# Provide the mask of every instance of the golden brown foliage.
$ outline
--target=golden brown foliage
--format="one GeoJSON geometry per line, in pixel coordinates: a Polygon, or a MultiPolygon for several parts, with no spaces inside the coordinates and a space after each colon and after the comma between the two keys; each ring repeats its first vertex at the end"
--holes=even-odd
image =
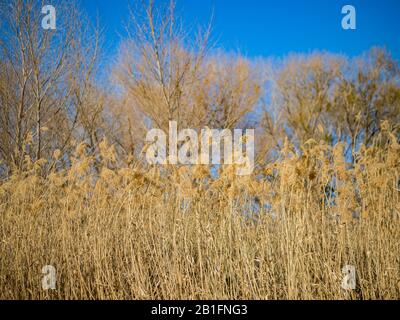
{"type": "Polygon", "coordinates": [[[164,11],[158,9],[152,0],[142,10],[143,20],[135,9],[116,63],[111,66],[103,61],[104,72],[113,71],[113,85],[99,75],[100,33],[69,3],[67,20],[58,20],[60,32],[44,32],[36,22],[40,14],[40,2],[32,0],[11,0],[0,4],[0,14],[4,21],[0,33],[0,299],[400,299],[400,149],[399,145],[400,103],[400,67],[385,49],[371,49],[364,57],[353,59],[318,53],[305,56],[297,55],[288,58],[278,67],[238,55],[216,54],[209,46],[210,27],[194,41],[189,40],[174,15],[174,2],[170,1],[164,11]],[[235,166],[149,166],[143,158],[147,147],[144,138],[148,129],[157,128],[167,131],[170,121],[176,121],[179,128],[200,129],[207,126],[214,129],[254,128],[256,132],[255,173],[245,177],[235,176],[235,166]],[[52,264],[57,270],[56,291],[41,289],[42,268],[52,264]],[[341,289],[344,265],[356,266],[357,288],[351,291],[341,289]]]}
{"type": "Polygon", "coordinates": [[[69,169],[54,170],[46,179],[41,176],[43,161],[31,162],[28,157],[23,171],[17,172],[0,186],[0,293],[2,299],[289,299],[398,299],[400,295],[400,193],[399,189],[400,147],[395,136],[387,129],[371,147],[361,147],[353,167],[344,160],[342,144],[331,147],[324,142],[309,141],[302,147],[303,155],[297,155],[287,140],[278,161],[263,168],[263,176],[235,177],[230,166],[221,168],[218,178],[210,176],[208,167],[184,167],[167,172],[161,167],[145,168],[134,162],[130,167],[115,167],[115,151],[103,140],[98,176],[93,169],[93,157],[88,156],[85,144],[78,144],[69,169]],[[43,291],[41,287],[41,268],[49,263],[57,269],[57,290],[43,291]],[[356,266],[358,287],[353,292],[341,289],[342,267],[347,264],[356,266]]]}

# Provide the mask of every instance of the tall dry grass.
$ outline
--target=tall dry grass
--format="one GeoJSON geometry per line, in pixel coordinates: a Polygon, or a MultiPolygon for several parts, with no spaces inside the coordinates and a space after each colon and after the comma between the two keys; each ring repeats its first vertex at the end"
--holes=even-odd
{"type": "Polygon", "coordinates": [[[361,147],[353,167],[347,163],[340,144],[334,147],[311,140],[306,143],[300,157],[287,142],[279,160],[262,168],[251,177],[235,177],[233,167],[223,167],[217,178],[211,175],[207,167],[157,168],[144,168],[135,163],[124,168],[116,164],[112,147],[103,142],[101,163],[94,167],[94,159],[87,155],[84,144],[79,145],[68,169],[61,169],[60,154],[55,153],[56,165],[49,176],[43,177],[42,170],[46,161],[32,162],[27,157],[24,170],[17,172],[0,186],[0,298],[5,299],[398,299],[400,295],[400,196],[399,187],[400,147],[394,135],[386,130],[371,148],[361,147]],[[355,265],[357,274],[357,289],[348,291],[341,288],[342,268],[346,265],[355,265]],[[41,290],[42,270],[43,265],[53,265],[57,272],[56,290],[41,290]]]}

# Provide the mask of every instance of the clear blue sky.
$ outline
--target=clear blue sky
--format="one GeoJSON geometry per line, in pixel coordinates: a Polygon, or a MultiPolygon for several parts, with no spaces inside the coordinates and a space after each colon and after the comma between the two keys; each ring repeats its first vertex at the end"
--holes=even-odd
{"type": "MultiPolygon", "coordinates": [[[[342,53],[351,56],[357,55],[375,45],[386,46],[392,53],[396,59],[400,59],[400,0],[246,0],[178,0],[178,11],[187,25],[193,27],[197,24],[206,25],[213,11],[214,13],[213,38],[218,40],[218,46],[230,51],[238,51],[250,57],[268,56],[279,57],[294,52],[309,52],[315,50],[324,50],[336,53],[342,53]],[[341,25],[342,16],[341,9],[345,4],[351,4],[356,8],[357,16],[357,30],[342,30],[341,25]]],[[[106,46],[113,52],[118,45],[119,39],[118,32],[123,32],[123,23],[128,17],[128,4],[139,0],[81,0],[87,12],[94,17],[98,11],[102,23],[106,30],[106,46]]]]}

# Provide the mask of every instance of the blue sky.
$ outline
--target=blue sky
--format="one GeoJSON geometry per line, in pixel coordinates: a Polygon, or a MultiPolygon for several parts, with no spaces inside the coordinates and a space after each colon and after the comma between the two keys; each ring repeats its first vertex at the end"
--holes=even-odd
{"type": "MultiPolygon", "coordinates": [[[[308,52],[319,50],[345,54],[351,56],[357,55],[373,46],[386,46],[396,59],[400,59],[400,0],[246,0],[178,0],[177,12],[181,15],[186,25],[194,28],[197,24],[204,25],[208,23],[212,12],[214,12],[213,38],[217,40],[218,46],[228,51],[237,51],[249,57],[281,57],[294,52],[308,52]],[[342,15],[341,8],[348,3],[356,7],[357,17],[357,30],[343,30],[341,26],[342,15]]],[[[117,33],[123,33],[123,23],[128,17],[128,4],[139,0],[81,0],[85,9],[90,16],[94,17],[98,11],[102,23],[106,30],[105,36],[106,46],[112,52],[116,50],[120,38],[117,33]]]]}

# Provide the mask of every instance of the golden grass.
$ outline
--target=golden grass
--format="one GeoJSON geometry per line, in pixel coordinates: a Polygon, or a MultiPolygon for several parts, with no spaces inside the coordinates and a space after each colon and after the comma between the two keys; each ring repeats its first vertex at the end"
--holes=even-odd
{"type": "Polygon", "coordinates": [[[354,166],[350,168],[343,157],[341,144],[332,148],[322,143],[308,141],[303,147],[302,157],[295,155],[287,142],[279,161],[262,168],[263,177],[235,177],[231,167],[223,167],[218,179],[210,178],[207,167],[183,168],[157,168],[145,169],[138,166],[123,168],[116,166],[112,149],[103,144],[102,164],[95,176],[91,157],[85,156],[85,145],[79,145],[70,169],[55,170],[45,178],[39,173],[46,162],[32,163],[27,158],[25,171],[16,173],[0,185],[0,299],[400,299],[400,197],[399,186],[400,148],[394,136],[389,133],[383,133],[391,142],[383,147],[377,144],[368,148],[362,147],[354,166]],[[41,287],[41,270],[44,265],[53,265],[57,271],[57,289],[45,291],[41,287]],[[357,289],[352,291],[341,289],[342,269],[344,265],[355,265],[357,273],[357,289]],[[335,189],[325,193],[328,183],[334,183],[335,189]]]}

